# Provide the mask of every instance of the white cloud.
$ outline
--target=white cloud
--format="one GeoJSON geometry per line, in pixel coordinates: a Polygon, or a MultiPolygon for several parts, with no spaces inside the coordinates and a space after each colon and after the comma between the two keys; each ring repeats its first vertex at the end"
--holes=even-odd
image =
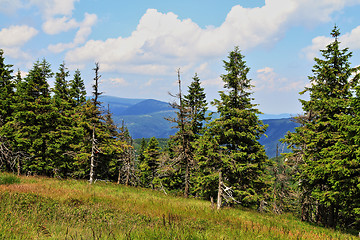
{"type": "Polygon", "coordinates": [[[38,32],[35,28],[34,28],[24,25],[20,25],[22,26],[11,26],[7,28],[4,28],[0,30],[0,45],[6,54],[7,55],[13,58],[18,59],[29,59],[32,57],[27,53],[20,49],[24,44],[30,40],[39,33],[38,32]]]}
{"type": "Polygon", "coordinates": [[[315,25],[319,23],[329,21],[332,13],[352,4],[359,3],[360,0],[320,0],[315,3],[311,0],[266,0],[264,7],[250,8],[244,8],[240,5],[234,6],[228,14],[223,24],[218,27],[201,28],[190,19],[179,19],[177,15],[171,12],[162,14],[155,9],[148,9],[139,22],[138,26],[128,38],[121,37],[102,40],[90,40],[85,45],[70,51],[66,55],[66,62],[82,63],[98,61],[107,66],[106,71],[119,71],[143,73],[147,74],[159,69],[162,73],[173,74],[173,69],[188,63],[220,56],[237,45],[243,50],[248,50],[258,46],[272,44],[280,40],[287,29],[291,25],[296,24],[315,25]]]}
{"type": "Polygon", "coordinates": [[[0,34],[0,46],[7,47],[19,47],[26,43],[27,42],[36,35],[38,34],[38,31],[34,28],[24,25],[20,25],[22,26],[9,26],[11,27],[1,29],[0,34]]]}
{"type": "Polygon", "coordinates": [[[273,68],[267,67],[265,67],[265,68],[257,70],[257,75],[254,81],[255,88],[256,92],[264,90],[268,92],[286,92],[296,90],[300,90],[304,88],[305,84],[303,81],[291,81],[286,78],[279,77],[277,73],[275,72],[273,68]]]}
{"type": "Polygon", "coordinates": [[[12,14],[18,9],[22,7],[22,5],[21,0],[0,0],[0,12],[7,14],[12,14]]]}
{"type": "Polygon", "coordinates": [[[29,0],[30,5],[36,5],[41,11],[45,19],[49,19],[54,17],[58,15],[63,16],[63,15],[68,16],[70,16],[75,7],[74,6],[75,2],[77,2],[80,0],[45,0],[47,1],[41,0],[29,0]]]}
{"type": "Polygon", "coordinates": [[[303,49],[302,52],[309,61],[313,60],[314,58],[319,56],[319,51],[320,49],[324,49],[333,39],[329,37],[321,36],[319,36],[313,39],[312,40],[312,45],[309,46],[303,49]]]}
{"type": "Polygon", "coordinates": [[[360,49],[360,25],[359,25],[350,32],[345,34],[340,37],[340,42],[344,45],[342,46],[349,47],[351,50],[360,49]]]}
{"type": "Polygon", "coordinates": [[[62,31],[66,31],[75,28],[79,28],[74,38],[73,42],[68,43],[64,43],[52,44],[47,47],[51,52],[58,53],[62,52],[68,49],[74,48],[79,45],[85,42],[92,31],[92,27],[97,21],[97,15],[93,14],[85,13],[83,22],[77,22],[73,19],[70,20],[66,17],[61,18],[59,21],[53,19],[54,21],[50,20],[44,23],[43,27],[44,31],[50,34],[57,34],[62,31]]]}
{"type": "Polygon", "coordinates": [[[221,77],[214,77],[216,78],[211,78],[205,79],[202,81],[202,85],[205,86],[214,86],[221,87],[225,84],[224,83],[221,77]]]}
{"type": "MultiPolygon", "coordinates": [[[[320,50],[321,50],[325,49],[327,45],[334,41],[334,38],[331,37],[319,36],[312,39],[312,44],[309,46],[303,49],[302,52],[308,60],[312,60],[316,57],[320,57],[320,50]]],[[[360,49],[360,26],[355,27],[351,32],[340,35],[339,40],[341,49],[342,48],[349,47],[352,51],[360,49]]]]}
{"type": "Polygon", "coordinates": [[[74,43],[79,44],[80,44],[84,43],[87,39],[87,37],[91,34],[92,28],[92,27],[97,21],[97,16],[98,15],[94,14],[85,13],[85,15],[84,19],[82,23],[80,23],[78,32],[76,34],[74,41],[74,43]]]}
{"type": "Polygon", "coordinates": [[[44,23],[42,28],[44,32],[51,35],[56,34],[63,32],[65,32],[71,29],[73,29],[79,27],[79,23],[74,19],[69,19],[69,17],[65,16],[64,16],[60,18],[51,18],[44,23]]]}
{"type": "Polygon", "coordinates": [[[130,84],[123,78],[110,78],[108,81],[112,84],[116,85],[127,86],[130,84]]]}

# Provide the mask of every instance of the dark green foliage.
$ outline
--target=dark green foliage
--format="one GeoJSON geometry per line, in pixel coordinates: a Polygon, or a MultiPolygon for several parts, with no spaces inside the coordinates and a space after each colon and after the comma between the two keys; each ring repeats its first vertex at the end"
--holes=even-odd
{"type": "Polygon", "coordinates": [[[53,163],[54,159],[49,150],[52,143],[51,132],[56,128],[54,119],[58,119],[58,114],[51,103],[50,89],[47,81],[53,74],[48,63],[44,60],[41,62],[37,61],[29,72],[28,76],[21,82],[17,86],[17,101],[14,108],[13,120],[7,123],[6,128],[7,134],[11,135],[14,140],[13,149],[25,151],[29,157],[24,160],[22,168],[25,172],[29,171],[33,173],[37,173],[51,175],[53,171],[53,163]]]}
{"type": "Polygon", "coordinates": [[[13,70],[11,69],[12,65],[5,64],[5,60],[3,54],[3,50],[0,49],[0,128],[4,125],[9,121],[13,111],[12,106],[14,102],[14,91],[15,85],[13,81],[13,75],[12,77],[13,70]]]}
{"type": "Polygon", "coordinates": [[[224,87],[226,91],[219,91],[221,100],[215,100],[213,104],[215,105],[220,116],[208,124],[208,129],[200,139],[197,145],[197,157],[199,168],[203,171],[198,174],[197,188],[200,194],[207,198],[211,196],[215,197],[218,184],[214,184],[218,179],[219,172],[222,172],[225,184],[234,190],[234,198],[244,206],[258,206],[263,197],[266,186],[264,176],[264,170],[267,162],[267,158],[263,147],[258,141],[261,135],[265,132],[266,126],[258,119],[257,114],[261,114],[251,102],[250,93],[251,86],[250,81],[247,77],[249,70],[237,46],[230,54],[227,61],[224,61],[225,67],[227,74],[221,76],[224,82],[224,87]]]}
{"type": "Polygon", "coordinates": [[[154,179],[156,176],[156,171],[158,167],[159,163],[160,152],[161,148],[158,146],[159,144],[156,138],[152,137],[149,141],[145,150],[143,154],[144,154],[144,160],[140,163],[141,177],[141,182],[142,186],[146,187],[151,186],[151,188],[154,188],[154,179]]]}
{"type": "Polygon", "coordinates": [[[0,185],[7,185],[20,183],[20,179],[17,177],[13,175],[4,174],[0,174],[0,185]]]}
{"type": "Polygon", "coordinates": [[[0,48],[0,168],[8,171],[13,170],[14,165],[12,161],[13,153],[10,144],[12,135],[6,134],[4,127],[12,119],[13,113],[14,104],[16,99],[14,90],[15,86],[12,74],[13,70],[11,69],[12,65],[5,64],[5,60],[3,54],[3,52],[0,48]]]}
{"type": "Polygon", "coordinates": [[[357,97],[352,98],[352,89],[358,82],[359,76],[357,72],[360,68],[351,68],[349,60],[352,54],[347,48],[340,50],[338,38],[340,34],[336,25],[331,34],[334,38],[333,42],[329,44],[325,50],[321,50],[323,59],[315,58],[316,63],[313,68],[313,76],[308,77],[312,86],[307,88],[301,93],[310,92],[310,100],[301,100],[305,114],[297,119],[301,126],[297,128],[295,133],[289,133],[284,141],[292,145],[294,153],[288,156],[290,160],[296,160],[299,164],[297,178],[300,184],[302,220],[317,222],[330,227],[335,227],[339,224],[350,224],[359,219],[358,205],[353,203],[358,201],[360,192],[358,187],[360,183],[358,179],[360,167],[357,155],[357,144],[354,138],[358,124],[356,120],[359,116],[355,106],[357,97]]]}
{"type": "Polygon", "coordinates": [[[208,109],[206,99],[206,95],[203,87],[202,89],[200,79],[196,73],[193,80],[188,88],[188,94],[184,96],[184,104],[185,108],[187,108],[189,116],[189,128],[191,136],[190,137],[192,142],[201,134],[203,133],[205,120],[206,121],[210,119],[206,115],[208,109]]]}
{"type": "Polygon", "coordinates": [[[206,97],[203,89],[201,86],[199,78],[196,73],[191,84],[188,88],[188,94],[183,96],[181,89],[181,84],[180,73],[178,70],[178,75],[179,93],[175,96],[179,103],[175,102],[171,104],[176,111],[176,117],[172,118],[168,118],[169,121],[177,124],[173,127],[178,129],[175,135],[170,137],[169,148],[169,160],[165,167],[167,174],[168,175],[162,179],[167,188],[171,190],[176,189],[184,189],[184,196],[188,197],[190,193],[190,183],[192,174],[196,169],[196,164],[194,160],[194,149],[193,145],[203,131],[204,121],[209,119],[205,117],[207,109],[206,97]]]}
{"type": "Polygon", "coordinates": [[[77,106],[84,104],[86,101],[86,92],[84,83],[81,77],[81,74],[79,70],[76,70],[74,76],[72,80],[70,80],[70,95],[74,105],[77,106]]]}
{"type": "Polygon", "coordinates": [[[126,145],[119,134],[118,130],[112,119],[110,112],[104,115],[101,109],[101,104],[98,98],[101,94],[98,90],[98,81],[100,77],[97,73],[100,65],[96,64],[96,74],[94,87],[94,99],[87,101],[84,83],[78,70],[75,72],[74,79],[68,82],[69,73],[64,63],[61,64],[58,71],[55,75],[55,83],[51,93],[48,82],[53,75],[49,63],[45,60],[36,62],[23,81],[19,70],[15,80],[11,75],[10,65],[3,64],[4,59],[1,50],[0,65],[0,93],[0,114],[1,118],[0,133],[0,154],[1,168],[9,171],[18,168],[18,173],[47,175],[47,176],[84,178],[88,176],[90,171],[89,161],[93,155],[93,167],[99,167],[96,177],[93,170],[93,177],[115,180],[115,173],[110,172],[110,163],[119,159],[119,154],[123,152],[126,145]]]}

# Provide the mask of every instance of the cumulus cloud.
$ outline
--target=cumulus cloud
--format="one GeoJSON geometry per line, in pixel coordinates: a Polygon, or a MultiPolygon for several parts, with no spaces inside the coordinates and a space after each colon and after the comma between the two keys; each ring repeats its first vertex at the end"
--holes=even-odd
{"type": "Polygon", "coordinates": [[[70,17],[64,16],[60,18],[52,18],[46,21],[43,25],[43,31],[48,34],[52,35],[67,31],[71,29],[73,29],[79,27],[79,23],[74,19],[72,19],[68,18],[70,17]]]}
{"type": "Polygon", "coordinates": [[[7,28],[4,28],[0,30],[0,45],[7,55],[17,59],[30,59],[30,55],[27,53],[21,50],[21,47],[39,33],[38,32],[35,28],[34,28],[24,25],[20,25],[22,26],[11,26],[7,28]]]}
{"type": "Polygon", "coordinates": [[[26,43],[27,42],[36,35],[38,34],[38,31],[34,28],[24,25],[20,25],[22,26],[11,26],[7,28],[4,28],[0,30],[0,45],[6,47],[19,47],[26,43]]]}
{"type": "Polygon", "coordinates": [[[21,0],[0,0],[0,12],[7,14],[11,14],[15,12],[18,9],[22,7],[22,5],[21,0]]]}
{"type": "MultiPolygon", "coordinates": [[[[309,60],[313,60],[315,57],[319,57],[320,53],[320,50],[325,49],[327,45],[334,41],[333,37],[319,36],[312,39],[312,44],[309,46],[303,49],[302,50],[303,55],[309,60]]],[[[356,50],[360,49],[360,26],[355,27],[351,32],[347,33],[344,34],[339,37],[340,47],[343,48],[347,47],[351,49],[352,50],[356,50]]]]}
{"type": "Polygon", "coordinates": [[[315,25],[319,23],[329,21],[332,13],[352,4],[360,3],[360,0],[320,0],[315,3],[311,0],[266,0],[264,6],[255,8],[244,8],[239,5],[234,6],[228,14],[224,22],[218,27],[201,28],[190,19],[180,19],[174,12],[162,13],[154,9],[148,9],[139,22],[138,26],[128,38],[120,37],[103,40],[90,40],[85,45],[69,51],[66,55],[66,62],[82,63],[98,61],[107,66],[107,71],[119,71],[143,73],[147,74],[159,70],[163,73],[173,74],[174,67],[189,62],[194,62],[208,58],[218,57],[231,49],[234,45],[238,45],[242,50],[248,50],[258,46],[273,44],[280,40],[290,25],[297,24],[308,24],[315,25]]]}
{"type": "Polygon", "coordinates": [[[265,68],[257,70],[257,75],[255,79],[254,80],[255,90],[258,91],[265,90],[269,92],[269,91],[280,92],[286,92],[294,90],[300,90],[304,88],[305,83],[302,81],[290,81],[289,79],[278,76],[278,75],[274,70],[274,69],[269,67],[265,67],[265,68]]]}
{"type": "MultiPolygon", "coordinates": [[[[79,28],[74,38],[73,42],[68,43],[64,43],[52,44],[48,46],[48,48],[51,52],[58,53],[62,52],[68,49],[74,48],[85,42],[92,31],[92,26],[96,23],[97,19],[97,15],[85,13],[85,16],[83,22],[79,23],[74,20],[72,20],[65,24],[63,20],[59,22],[54,21],[55,27],[49,26],[49,30],[52,29],[48,34],[56,34],[61,32],[62,31],[68,30],[72,28],[79,28]],[[65,25],[63,28],[62,26],[63,22],[65,25]]],[[[48,23],[47,21],[44,25],[48,23]]]]}
{"type": "Polygon", "coordinates": [[[47,1],[41,0],[29,0],[28,2],[32,5],[36,5],[40,10],[42,14],[45,19],[50,19],[58,15],[63,16],[63,15],[68,16],[70,16],[75,7],[74,6],[75,2],[77,2],[80,0],[45,0],[47,1]]]}

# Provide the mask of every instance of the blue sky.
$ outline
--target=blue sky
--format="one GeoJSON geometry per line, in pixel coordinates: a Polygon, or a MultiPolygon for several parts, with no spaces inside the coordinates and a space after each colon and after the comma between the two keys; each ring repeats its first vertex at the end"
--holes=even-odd
{"type": "Polygon", "coordinates": [[[218,91],[222,90],[223,84],[219,75],[224,74],[223,61],[235,46],[239,46],[250,69],[248,77],[252,79],[254,101],[262,112],[270,114],[289,113],[301,113],[301,105],[297,99],[307,97],[297,94],[309,85],[308,76],[312,74],[313,58],[319,56],[319,50],[324,48],[331,40],[330,33],[335,23],[340,27],[342,47],[349,47],[353,54],[351,61],[353,66],[360,65],[360,0],[225,0],[221,1],[203,0],[184,0],[180,1],[148,0],[120,1],[108,0],[0,0],[0,46],[5,52],[6,63],[13,64],[15,70],[20,69],[25,76],[35,61],[46,58],[55,73],[64,60],[72,76],[76,68],[80,69],[89,94],[91,90],[94,63],[99,61],[102,78],[100,88],[107,95],[129,98],[151,98],[166,101],[172,100],[168,92],[176,93],[176,70],[180,68],[184,90],[196,72],[199,76],[207,94],[208,101],[218,98],[218,91]]]}

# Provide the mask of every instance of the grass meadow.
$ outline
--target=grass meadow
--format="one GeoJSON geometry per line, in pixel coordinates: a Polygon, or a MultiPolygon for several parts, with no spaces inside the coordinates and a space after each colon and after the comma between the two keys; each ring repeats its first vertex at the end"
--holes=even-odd
{"type": "Polygon", "coordinates": [[[210,202],[201,200],[166,195],[161,192],[140,188],[128,187],[111,183],[97,182],[90,186],[87,181],[73,180],[61,180],[52,178],[16,176],[8,173],[0,173],[0,239],[123,239],[312,239],[359,239],[354,235],[316,226],[301,221],[290,214],[278,215],[257,212],[252,210],[233,208],[225,208],[219,211],[212,209],[210,202]]]}

